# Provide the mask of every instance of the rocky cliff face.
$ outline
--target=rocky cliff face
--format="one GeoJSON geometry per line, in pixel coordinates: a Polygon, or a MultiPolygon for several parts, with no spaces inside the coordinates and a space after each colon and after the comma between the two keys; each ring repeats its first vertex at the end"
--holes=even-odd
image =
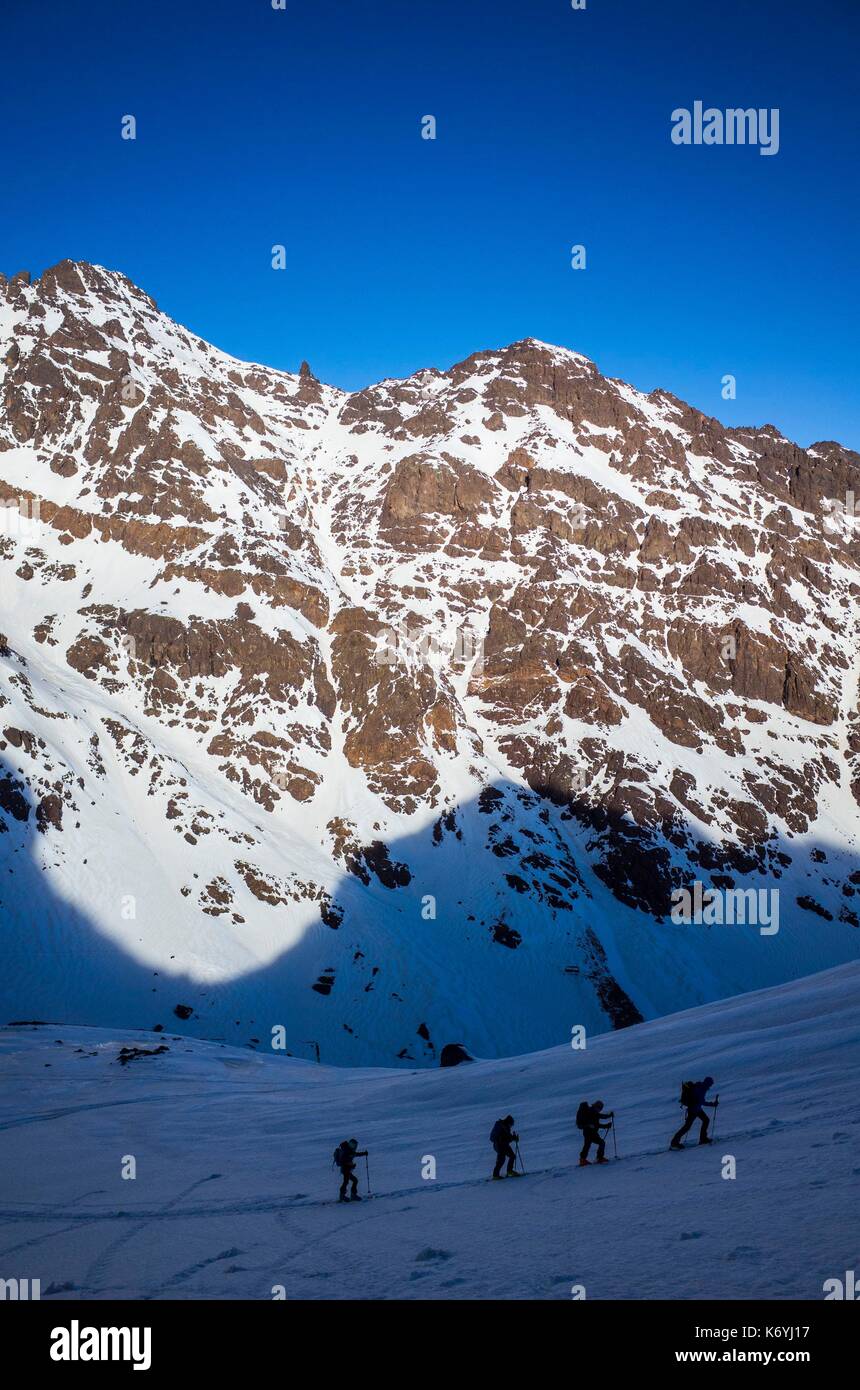
{"type": "Polygon", "coordinates": [[[602,375],[586,357],[530,340],[349,395],[318,383],[306,362],[295,376],[236,361],[183,330],[119,273],[65,261],[40,277],[0,278],[0,713],[0,905],[11,966],[2,990],[6,1013],[179,1028],[267,1047],[282,1024],[288,1051],[340,1062],[432,1062],[453,1041],[481,1056],[553,1044],[576,1024],[602,1030],[856,957],[860,772],[856,624],[860,553],[844,500],[860,488],[860,456],[829,441],[802,450],[770,427],[729,430],[661,390],[647,396],[602,375]],[[671,893],[696,881],[716,890],[779,889],[780,930],[671,921],[671,893]]]}

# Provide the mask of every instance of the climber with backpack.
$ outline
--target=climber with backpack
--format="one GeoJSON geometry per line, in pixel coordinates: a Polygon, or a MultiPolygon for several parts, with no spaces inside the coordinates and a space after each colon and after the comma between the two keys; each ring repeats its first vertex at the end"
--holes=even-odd
{"type": "Polygon", "coordinates": [[[597,1163],[608,1163],[605,1154],[606,1137],[600,1133],[601,1129],[608,1131],[612,1128],[614,1112],[602,1113],[604,1101],[598,1100],[592,1103],[581,1101],[576,1114],[576,1124],[583,1134],[583,1145],[579,1158],[579,1166],[592,1166],[588,1156],[592,1144],[597,1147],[597,1163]]]}
{"type": "Polygon", "coordinates": [[[708,1144],[712,1142],[708,1135],[709,1120],[703,1107],[707,1106],[716,1110],[719,1100],[719,1095],[712,1101],[705,1100],[708,1090],[714,1085],[714,1079],[708,1075],[701,1082],[686,1081],[682,1083],[680,1099],[680,1103],[685,1109],[685,1119],[683,1124],[670,1141],[670,1148],[677,1150],[683,1148],[683,1139],[698,1118],[701,1124],[698,1144],[708,1144]]]}
{"type": "Polygon", "coordinates": [[[490,1141],[496,1153],[496,1162],[492,1176],[492,1180],[500,1180],[502,1176],[501,1170],[504,1163],[507,1158],[507,1177],[521,1176],[515,1169],[516,1155],[513,1145],[518,1142],[519,1136],[513,1129],[514,1121],[513,1116],[509,1115],[502,1119],[498,1119],[491,1130],[490,1141]]]}
{"type": "Polygon", "coordinates": [[[333,1163],[340,1170],[342,1177],[338,1202],[361,1201],[357,1188],[357,1179],[355,1175],[355,1158],[368,1155],[368,1150],[358,1150],[358,1141],[353,1138],[341,1143],[334,1152],[333,1163]],[[351,1183],[351,1196],[347,1198],[347,1187],[351,1183]]]}

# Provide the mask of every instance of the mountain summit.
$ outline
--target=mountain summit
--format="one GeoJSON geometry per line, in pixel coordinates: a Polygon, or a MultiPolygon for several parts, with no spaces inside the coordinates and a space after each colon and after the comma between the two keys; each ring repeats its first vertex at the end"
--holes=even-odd
{"type": "Polygon", "coordinates": [[[288,1053],[339,1063],[433,1065],[449,1042],[481,1057],[523,1052],[566,1040],[576,1024],[600,1032],[858,957],[860,734],[856,616],[860,573],[850,500],[860,489],[860,456],[830,441],[800,449],[771,426],[728,429],[662,390],[646,395],[603,375],[586,356],[530,339],[349,394],[320,383],[305,362],[296,376],[232,359],[176,324],[120,273],[66,260],[40,276],[0,277],[0,905],[6,962],[0,1000],[4,1015],[178,1031],[268,1048],[277,1034],[288,1053]],[[712,908],[720,894],[779,893],[777,930],[726,920],[712,908]],[[672,894],[684,888],[706,906],[702,922],[672,921],[672,894]]]}

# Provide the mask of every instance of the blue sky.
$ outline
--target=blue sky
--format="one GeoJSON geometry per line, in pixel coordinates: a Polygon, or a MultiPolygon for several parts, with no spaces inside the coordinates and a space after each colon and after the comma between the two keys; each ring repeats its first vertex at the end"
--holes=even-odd
{"type": "Polygon", "coordinates": [[[859,0],[589,0],[583,12],[563,0],[337,0],[286,0],[286,11],[273,11],[270,0],[24,0],[3,0],[0,104],[3,138],[0,270],[34,273],[68,255],[121,269],[190,329],[238,356],[293,370],[306,357],[321,379],[350,388],[429,365],[446,366],[476,350],[531,335],[585,352],[605,371],[647,390],[659,384],[729,423],[774,423],[801,443],[832,437],[860,450],[857,58],[860,50],[859,0]],[[749,147],[673,145],[670,113],[699,99],[711,106],[780,108],[780,150],[770,158],[749,147]],[[571,245],[586,245],[587,270],[570,269],[571,245]],[[737,379],[737,400],[722,400],[721,379],[730,372],[737,379]],[[420,139],[421,117],[436,116],[437,140],[420,139]],[[121,118],[136,116],[137,140],[120,139],[121,118]],[[271,269],[272,245],[286,246],[287,269],[271,269]]]}

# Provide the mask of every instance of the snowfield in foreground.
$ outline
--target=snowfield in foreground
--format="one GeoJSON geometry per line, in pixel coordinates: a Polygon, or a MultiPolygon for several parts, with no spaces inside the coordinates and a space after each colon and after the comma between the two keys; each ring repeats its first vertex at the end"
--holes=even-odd
{"type": "Polygon", "coordinates": [[[0,1278],[41,1279],[42,1298],[272,1298],[279,1284],[288,1298],[570,1298],[572,1285],[584,1285],[587,1298],[823,1298],[823,1282],[858,1266],[857,1228],[845,1219],[860,1188],[860,1118],[856,1082],[860,1054],[859,965],[847,965],[806,979],[595,1038],[584,1053],[565,1048],[434,1072],[336,1069],[174,1036],[51,1025],[7,1027],[0,1035],[2,1106],[0,1125],[0,1278]],[[676,1099],[681,1078],[711,1071],[721,1098],[714,1146],[673,1154],[665,1149],[681,1115],[676,1099]],[[581,1097],[601,1098],[618,1114],[619,1163],[579,1171],[573,1116],[581,1097]],[[338,1206],[330,1156],[339,1139],[353,1135],[369,1148],[373,1201],[338,1206]],[[493,1120],[511,1110],[515,1115],[528,1174],[524,1181],[488,1184],[492,1158],[487,1139],[493,1120]],[[170,1051],[119,1064],[119,1048],[166,1045],[170,1051]],[[422,1160],[435,1157],[437,1180],[422,1180],[422,1160]],[[125,1156],[136,1158],[136,1180],[120,1177],[125,1156]],[[736,1159],[736,1179],[721,1177],[727,1154],[736,1159]]]}

